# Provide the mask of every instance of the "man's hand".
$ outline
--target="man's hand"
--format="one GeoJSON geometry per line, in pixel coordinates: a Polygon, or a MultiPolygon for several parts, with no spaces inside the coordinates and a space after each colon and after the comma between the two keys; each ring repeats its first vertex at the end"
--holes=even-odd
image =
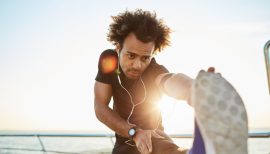
{"type": "Polygon", "coordinates": [[[159,135],[153,130],[146,130],[138,129],[136,133],[136,134],[133,139],[136,144],[138,151],[142,154],[150,154],[152,151],[152,143],[151,139],[152,137],[159,138],[165,138],[159,135]]]}

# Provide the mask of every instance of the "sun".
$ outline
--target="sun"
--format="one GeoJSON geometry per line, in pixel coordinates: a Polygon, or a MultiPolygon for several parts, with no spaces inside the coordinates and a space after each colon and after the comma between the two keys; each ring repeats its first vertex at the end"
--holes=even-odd
{"type": "Polygon", "coordinates": [[[162,116],[163,124],[167,133],[191,133],[193,132],[194,120],[194,111],[192,107],[188,105],[186,101],[181,101],[167,96],[163,96],[163,97],[159,103],[159,108],[161,112],[162,116]]]}

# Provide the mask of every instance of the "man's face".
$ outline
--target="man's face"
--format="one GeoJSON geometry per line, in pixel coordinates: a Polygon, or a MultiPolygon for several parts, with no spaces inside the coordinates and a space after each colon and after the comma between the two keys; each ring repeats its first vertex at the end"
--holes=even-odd
{"type": "Polygon", "coordinates": [[[131,32],[126,38],[123,43],[123,47],[119,54],[120,58],[120,65],[123,71],[127,78],[132,79],[137,79],[144,71],[148,66],[150,63],[153,54],[154,48],[154,42],[152,42],[144,43],[137,39],[135,35],[131,32]]]}

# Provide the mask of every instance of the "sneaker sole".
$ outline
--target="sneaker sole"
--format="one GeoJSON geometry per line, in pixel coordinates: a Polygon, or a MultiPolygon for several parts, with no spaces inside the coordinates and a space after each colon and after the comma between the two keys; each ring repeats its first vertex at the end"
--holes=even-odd
{"type": "Polygon", "coordinates": [[[247,115],[242,99],[236,91],[231,84],[218,74],[210,73],[204,71],[200,71],[194,82],[192,86],[192,97],[191,97],[195,112],[197,122],[199,127],[205,144],[206,154],[247,154],[248,124],[247,115]]]}

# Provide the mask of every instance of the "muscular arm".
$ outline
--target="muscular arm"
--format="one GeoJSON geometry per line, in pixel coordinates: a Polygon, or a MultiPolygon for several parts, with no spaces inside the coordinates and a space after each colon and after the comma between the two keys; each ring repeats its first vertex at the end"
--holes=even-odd
{"type": "MultiPolygon", "coordinates": [[[[191,91],[192,89],[193,79],[184,74],[180,73],[175,74],[171,73],[166,73],[162,74],[161,73],[158,77],[157,75],[156,81],[155,79],[157,85],[168,95],[177,99],[181,100],[185,100],[192,106],[190,99],[191,91]],[[167,80],[166,78],[167,74],[171,74],[167,80]],[[164,82],[161,81],[165,78],[164,82]]],[[[207,72],[211,73],[215,73],[215,68],[213,67],[209,67],[207,71],[207,72]]],[[[202,70],[200,71],[205,71],[203,70],[202,70]]],[[[222,74],[218,73],[219,74],[221,75],[222,74]]]]}
{"type": "Polygon", "coordinates": [[[165,79],[168,73],[163,73],[165,74],[160,74],[156,79],[156,84],[168,95],[175,98],[180,100],[184,100],[188,101],[190,95],[192,83],[193,83],[193,79],[181,73],[173,74],[172,74],[165,80],[166,81],[161,83],[161,82],[165,76],[165,79]]]}
{"type": "MultiPolygon", "coordinates": [[[[118,134],[125,137],[129,137],[128,132],[128,131],[132,126],[130,125],[122,118],[108,106],[111,98],[112,96],[112,88],[110,84],[105,84],[97,81],[96,80],[94,89],[95,97],[94,101],[95,107],[95,111],[96,115],[99,120],[118,134]]],[[[153,132],[150,130],[144,130],[140,129],[136,134],[134,138],[134,140],[138,149],[141,153],[151,153],[152,149],[151,136],[153,132]]],[[[154,137],[160,137],[159,135],[155,135],[154,137]]]]}
{"type": "Polygon", "coordinates": [[[130,125],[122,118],[108,106],[111,98],[112,96],[112,88],[110,84],[105,84],[97,81],[95,82],[94,91],[94,97],[95,95],[94,101],[95,113],[98,119],[103,123],[114,131],[118,134],[122,135],[120,136],[128,137],[128,131],[132,126],[130,125]]]}

